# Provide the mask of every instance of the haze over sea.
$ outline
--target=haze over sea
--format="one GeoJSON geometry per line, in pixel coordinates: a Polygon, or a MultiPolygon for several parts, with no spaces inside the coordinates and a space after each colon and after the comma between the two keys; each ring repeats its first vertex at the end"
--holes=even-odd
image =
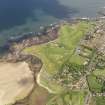
{"type": "Polygon", "coordinates": [[[4,43],[9,37],[13,36],[20,35],[25,32],[38,31],[40,26],[44,25],[45,26],[51,23],[53,23],[61,19],[67,18],[78,17],[84,17],[88,16],[89,17],[94,17],[97,15],[97,11],[98,11],[103,7],[105,6],[105,0],[0,0],[0,45],[4,43]]]}

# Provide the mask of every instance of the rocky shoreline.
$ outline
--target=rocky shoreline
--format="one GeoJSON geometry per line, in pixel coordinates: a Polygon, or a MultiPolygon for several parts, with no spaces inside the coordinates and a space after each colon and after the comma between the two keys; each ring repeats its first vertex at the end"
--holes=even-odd
{"type": "Polygon", "coordinates": [[[50,41],[55,40],[58,36],[58,32],[60,25],[61,24],[55,24],[44,28],[43,29],[41,32],[35,33],[36,32],[32,33],[29,33],[25,34],[20,37],[19,35],[19,37],[15,37],[11,39],[11,38],[7,40],[7,42],[2,46],[0,48],[3,52],[3,54],[1,54],[1,58],[3,61],[3,58],[5,62],[6,59],[10,59],[12,60],[17,58],[18,60],[19,56],[24,55],[23,53],[22,55],[22,50],[27,47],[34,46],[32,45],[37,45],[49,42],[50,41]]]}
{"type": "MultiPolygon", "coordinates": [[[[46,30],[47,31],[43,33],[45,34],[41,33],[40,35],[27,37],[27,36],[22,38],[22,37],[16,39],[8,40],[6,44],[3,46],[2,47],[3,49],[7,49],[5,50],[9,53],[7,53],[2,56],[1,57],[0,62],[12,63],[25,62],[27,63],[30,69],[33,73],[34,81],[34,87],[33,89],[37,86],[36,79],[38,73],[39,73],[42,66],[42,63],[40,59],[34,56],[25,54],[22,51],[24,48],[29,47],[33,45],[37,45],[39,44],[46,43],[57,38],[58,36],[58,32],[57,34],[59,27],[59,25],[55,25],[57,26],[51,26],[50,29],[46,30]]],[[[28,102],[27,102],[33,91],[33,90],[29,93],[31,94],[26,95],[28,96],[26,97],[21,100],[15,100],[15,101],[14,105],[28,105],[28,102]]]]}

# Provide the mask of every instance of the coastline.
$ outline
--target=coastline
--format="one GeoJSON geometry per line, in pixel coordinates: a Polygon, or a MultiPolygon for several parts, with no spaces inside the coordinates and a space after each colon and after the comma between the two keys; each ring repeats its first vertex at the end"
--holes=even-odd
{"type": "MultiPolygon", "coordinates": [[[[41,86],[37,83],[37,76],[39,73],[41,69],[42,64],[40,60],[40,59],[37,58],[37,57],[30,55],[25,54],[22,52],[21,52],[24,48],[34,45],[45,43],[50,42],[48,41],[53,40],[57,38],[58,36],[57,37],[57,32],[58,26],[57,29],[55,28],[52,29],[52,27],[47,33],[47,35],[41,36],[29,37],[27,38],[26,36],[25,40],[23,37],[19,42],[15,40],[11,41],[10,40],[1,48],[5,49],[5,48],[7,49],[8,47],[8,52],[5,56],[5,54],[2,56],[1,57],[0,61],[2,62],[15,63],[20,62],[24,62],[24,60],[27,64],[28,63],[30,69],[33,73],[34,81],[34,85],[35,85],[41,86]],[[34,42],[32,43],[31,44],[29,41],[30,39],[31,41],[32,42],[32,41],[34,38],[34,42]],[[16,46],[13,45],[15,44],[16,46]],[[38,65],[40,66],[37,66],[38,65]]],[[[28,100],[28,97],[30,97],[32,93],[33,89],[34,91],[35,86],[34,86],[32,90],[27,96],[22,98],[18,100],[15,100],[13,104],[16,105],[20,102],[20,103],[24,101],[24,100],[28,100]]]]}
{"type": "MultiPolygon", "coordinates": [[[[30,62],[34,56],[28,55],[26,53],[26,55],[22,52],[21,52],[24,48],[29,47],[35,45],[46,43],[47,43],[54,40],[58,37],[58,33],[57,33],[59,28],[61,24],[65,24],[66,21],[63,22],[59,24],[55,24],[57,25],[57,27],[51,26],[46,32],[45,31],[43,35],[42,33],[39,35],[35,36],[27,37],[16,39],[8,40],[6,44],[2,47],[7,48],[8,48],[9,52],[8,54],[3,56],[2,59],[2,60],[6,61],[5,60],[8,62],[16,62],[24,60],[27,61],[27,58],[30,62]],[[30,56],[30,58],[29,59],[26,57],[30,56]]],[[[48,90],[49,93],[54,93],[52,94],[56,93],[47,87],[43,86],[40,82],[40,74],[42,70],[41,65],[40,66],[38,71],[34,71],[34,75],[35,81],[38,85],[48,90]]],[[[74,18],[74,22],[78,21],[77,20],[81,21],[82,20],[89,21],[92,19],[88,19],[84,18],[85,19],[79,19],[75,20],[74,18]]],[[[105,19],[103,18],[97,18],[99,19],[98,20],[102,19],[105,19]]],[[[93,21],[96,21],[97,19],[95,20],[93,21]]],[[[30,71],[32,69],[31,67],[30,71]]],[[[36,56],[35,59],[36,61],[36,56]]],[[[73,22],[72,20],[71,22],[73,22]]],[[[32,68],[32,65],[31,66],[32,68]]]]}

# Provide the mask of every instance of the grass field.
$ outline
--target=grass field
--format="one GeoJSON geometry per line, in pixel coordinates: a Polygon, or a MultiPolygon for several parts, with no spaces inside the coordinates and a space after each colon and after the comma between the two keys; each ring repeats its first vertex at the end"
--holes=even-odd
{"type": "MultiPolygon", "coordinates": [[[[84,36],[87,31],[91,25],[89,23],[85,22],[81,22],[75,25],[71,25],[71,26],[67,24],[68,25],[65,25],[61,26],[60,30],[59,31],[59,38],[51,42],[40,45],[29,47],[31,48],[26,48],[25,51],[29,53],[39,57],[42,61],[43,62],[43,66],[49,74],[50,73],[55,73],[59,70],[61,66],[66,60],[70,59],[73,54],[75,50],[75,49],[83,36],[84,36]]],[[[82,57],[78,57],[74,55],[72,60],[77,61],[79,63],[83,63],[84,61],[85,60],[80,58],[82,57]]]]}
{"type": "Polygon", "coordinates": [[[40,75],[40,80],[41,84],[42,84],[47,87],[56,92],[57,93],[61,93],[59,92],[63,91],[62,86],[60,86],[56,83],[53,83],[51,80],[52,75],[56,74],[57,73],[62,69],[62,64],[63,66],[65,62],[69,62],[78,65],[83,65],[86,59],[81,57],[81,56],[75,54],[76,47],[77,47],[81,39],[82,38],[83,38],[87,31],[92,27],[91,23],[82,21],[76,24],[68,25],[70,24],[62,25],[59,31],[59,35],[58,39],[55,40],[48,43],[43,44],[39,45],[36,45],[25,49],[24,51],[30,54],[34,55],[38,57],[42,60],[43,64],[41,71],[43,71],[40,75]],[[45,71],[47,73],[42,73],[45,71]]]}

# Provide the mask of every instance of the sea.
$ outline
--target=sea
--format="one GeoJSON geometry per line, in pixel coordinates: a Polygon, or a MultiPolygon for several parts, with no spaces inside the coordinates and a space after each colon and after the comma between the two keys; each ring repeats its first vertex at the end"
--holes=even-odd
{"type": "Polygon", "coordinates": [[[40,31],[40,26],[46,26],[52,23],[55,23],[59,21],[60,20],[66,19],[70,19],[76,17],[95,17],[97,16],[97,12],[101,10],[105,5],[105,0],[0,0],[0,45],[4,44],[10,37],[13,37],[21,35],[25,33],[31,32],[35,32],[40,31]]]}

